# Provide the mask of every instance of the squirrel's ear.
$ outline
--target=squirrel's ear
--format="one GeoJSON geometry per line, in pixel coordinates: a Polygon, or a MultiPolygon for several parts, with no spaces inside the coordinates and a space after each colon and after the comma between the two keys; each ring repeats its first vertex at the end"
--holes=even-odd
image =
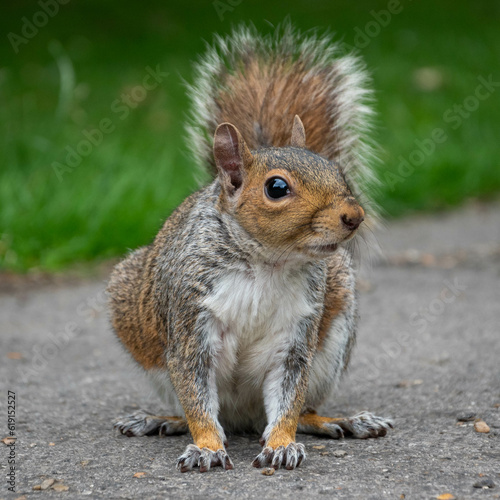
{"type": "Polygon", "coordinates": [[[305,148],[306,143],[306,139],[304,126],[299,116],[295,114],[294,120],[291,138],[291,146],[296,147],[305,148]]]}
{"type": "Polygon", "coordinates": [[[241,187],[246,166],[250,164],[252,160],[252,156],[245,142],[237,128],[233,125],[229,123],[222,123],[216,128],[214,139],[214,157],[217,168],[230,183],[233,193],[241,187]]]}

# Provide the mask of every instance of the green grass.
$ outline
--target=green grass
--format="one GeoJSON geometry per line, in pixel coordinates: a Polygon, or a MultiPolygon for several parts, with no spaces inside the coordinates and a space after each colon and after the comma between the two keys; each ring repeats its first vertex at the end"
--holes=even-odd
{"type": "MultiPolygon", "coordinates": [[[[373,18],[369,11],[387,9],[387,2],[315,2],[296,0],[288,4],[244,0],[220,20],[211,1],[173,2],[154,0],[142,5],[124,1],[71,0],[15,54],[6,34],[12,32],[20,35],[24,16],[31,20],[40,7],[36,2],[11,2],[4,5],[0,23],[3,38],[0,50],[0,268],[21,271],[32,269],[58,270],[79,262],[110,258],[151,240],[165,218],[197,185],[183,139],[182,126],[187,107],[182,81],[191,77],[190,64],[214,32],[225,33],[237,22],[251,20],[265,32],[288,15],[299,28],[331,28],[347,43],[352,45],[356,26],[362,30],[373,18]],[[75,148],[83,138],[82,131],[93,129],[105,118],[115,127],[73,170],[58,178],[51,165],[65,160],[67,146],[75,148]],[[122,120],[111,104],[142,81],[148,67],[160,66],[169,76],[122,120]]],[[[399,155],[407,159],[416,148],[415,141],[427,139],[438,126],[447,136],[412,174],[393,186],[384,181],[377,199],[391,217],[415,211],[445,209],[469,199],[494,197],[500,190],[500,172],[497,142],[500,119],[500,88],[484,101],[455,129],[443,120],[445,112],[474,94],[480,75],[500,81],[500,5],[496,2],[440,2],[402,0],[403,9],[360,51],[373,74],[378,116],[376,138],[383,148],[380,170],[383,181],[389,172],[398,174],[399,155]]]]}

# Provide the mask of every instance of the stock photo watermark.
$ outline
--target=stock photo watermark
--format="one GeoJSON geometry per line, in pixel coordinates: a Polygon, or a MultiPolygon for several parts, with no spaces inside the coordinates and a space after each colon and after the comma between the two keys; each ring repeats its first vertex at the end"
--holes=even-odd
{"type": "Polygon", "coordinates": [[[226,1],[219,0],[215,0],[212,4],[218,16],[220,21],[223,21],[226,13],[229,12],[233,12],[237,6],[241,4],[243,0],[224,0],[226,1]]]}
{"type": "MultiPolygon", "coordinates": [[[[352,40],[352,45],[344,41],[340,43],[340,45],[342,52],[347,53],[352,52],[358,49],[364,49],[371,43],[373,39],[379,36],[383,29],[387,28],[392,21],[394,16],[398,15],[404,10],[404,6],[400,0],[389,0],[386,6],[386,8],[379,11],[371,10],[370,15],[372,19],[367,22],[362,28],[357,25],[354,29],[354,34],[352,40]]],[[[408,0],[410,3],[412,0],[408,0]]]]}
{"type": "Polygon", "coordinates": [[[70,0],[39,0],[37,3],[41,10],[36,11],[30,19],[25,16],[21,18],[22,25],[20,29],[20,34],[9,32],[7,37],[15,53],[18,54],[21,46],[27,44],[38,34],[40,29],[44,28],[48,24],[50,19],[56,16],[60,10],[60,6],[68,4],[70,0]]]}
{"type": "Polygon", "coordinates": [[[8,433],[6,438],[1,439],[8,449],[7,460],[6,474],[7,480],[7,490],[11,492],[16,492],[16,443],[17,439],[16,432],[16,393],[9,390],[7,392],[7,429],[8,433]]]}
{"type": "MultiPolygon", "coordinates": [[[[435,127],[429,135],[429,136],[422,139],[414,139],[415,148],[405,157],[401,154],[398,158],[398,165],[396,173],[388,171],[384,173],[384,180],[392,192],[396,189],[397,184],[402,183],[415,172],[415,168],[421,166],[435,151],[438,145],[443,143],[448,140],[449,136],[445,129],[440,127],[435,127]]],[[[478,76],[479,85],[477,85],[473,93],[468,96],[460,103],[456,104],[445,110],[442,116],[442,120],[453,130],[457,129],[480,107],[481,103],[490,98],[493,93],[500,87],[500,81],[495,81],[493,75],[489,75],[488,77],[478,76]]]]}
{"type": "MultiPolygon", "coordinates": [[[[352,43],[342,42],[340,44],[341,50],[346,53],[351,52],[356,49],[362,49],[367,47],[371,42],[375,38],[381,33],[383,29],[387,28],[392,21],[394,16],[400,14],[404,9],[403,3],[399,0],[389,0],[385,8],[377,11],[371,10],[369,13],[372,18],[361,27],[357,26],[354,29],[354,33],[352,39],[352,43]]],[[[244,0],[214,0],[212,4],[217,15],[220,21],[224,21],[226,14],[232,13],[244,0]]],[[[407,0],[409,3],[413,0],[407,0]]]]}
{"type": "Polygon", "coordinates": [[[114,100],[110,105],[110,109],[113,114],[112,117],[106,117],[100,120],[97,126],[91,129],[84,129],[81,133],[83,137],[78,143],[73,146],[69,145],[65,147],[66,156],[64,162],[52,161],[52,167],[59,181],[62,182],[64,174],[72,172],[82,163],[83,159],[91,155],[94,150],[101,145],[106,135],[110,134],[116,130],[116,119],[123,121],[127,119],[132,109],[134,109],[147,98],[148,93],[156,89],[167,78],[168,73],[162,71],[159,65],[154,69],[147,65],[146,71],[141,84],[134,87],[127,93],[122,93],[120,97],[114,100]]]}

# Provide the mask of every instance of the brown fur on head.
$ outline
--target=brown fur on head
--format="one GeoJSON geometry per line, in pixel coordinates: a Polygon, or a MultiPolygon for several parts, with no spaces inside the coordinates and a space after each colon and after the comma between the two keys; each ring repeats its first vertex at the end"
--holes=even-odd
{"type": "Polygon", "coordinates": [[[291,248],[307,255],[321,258],[336,250],[338,244],[351,238],[363,220],[365,213],[354,197],[338,165],[305,149],[305,131],[300,118],[295,116],[289,147],[266,148],[251,152],[237,128],[229,123],[222,123],[216,130],[214,140],[214,157],[222,188],[220,203],[221,209],[231,214],[246,231],[260,243],[273,250],[291,248]]]}

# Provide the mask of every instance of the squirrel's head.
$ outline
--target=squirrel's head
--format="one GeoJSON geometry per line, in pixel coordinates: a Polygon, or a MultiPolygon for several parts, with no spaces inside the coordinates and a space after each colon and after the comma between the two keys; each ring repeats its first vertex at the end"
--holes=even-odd
{"type": "Polygon", "coordinates": [[[364,211],[353,195],[338,165],[306,149],[304,127],[299,117],[295,115],[289,147],[265,148],[251,152],[234,124],[224,123],[218,126],[214,139],[214,155],[221,186],[220,206],[222,210],[232,215],[249,234],[263,245],[276,253],[293,251],[315,258],[324,258],[336,250],[339,244],[353,238],[364,218],[364,211]]]}

